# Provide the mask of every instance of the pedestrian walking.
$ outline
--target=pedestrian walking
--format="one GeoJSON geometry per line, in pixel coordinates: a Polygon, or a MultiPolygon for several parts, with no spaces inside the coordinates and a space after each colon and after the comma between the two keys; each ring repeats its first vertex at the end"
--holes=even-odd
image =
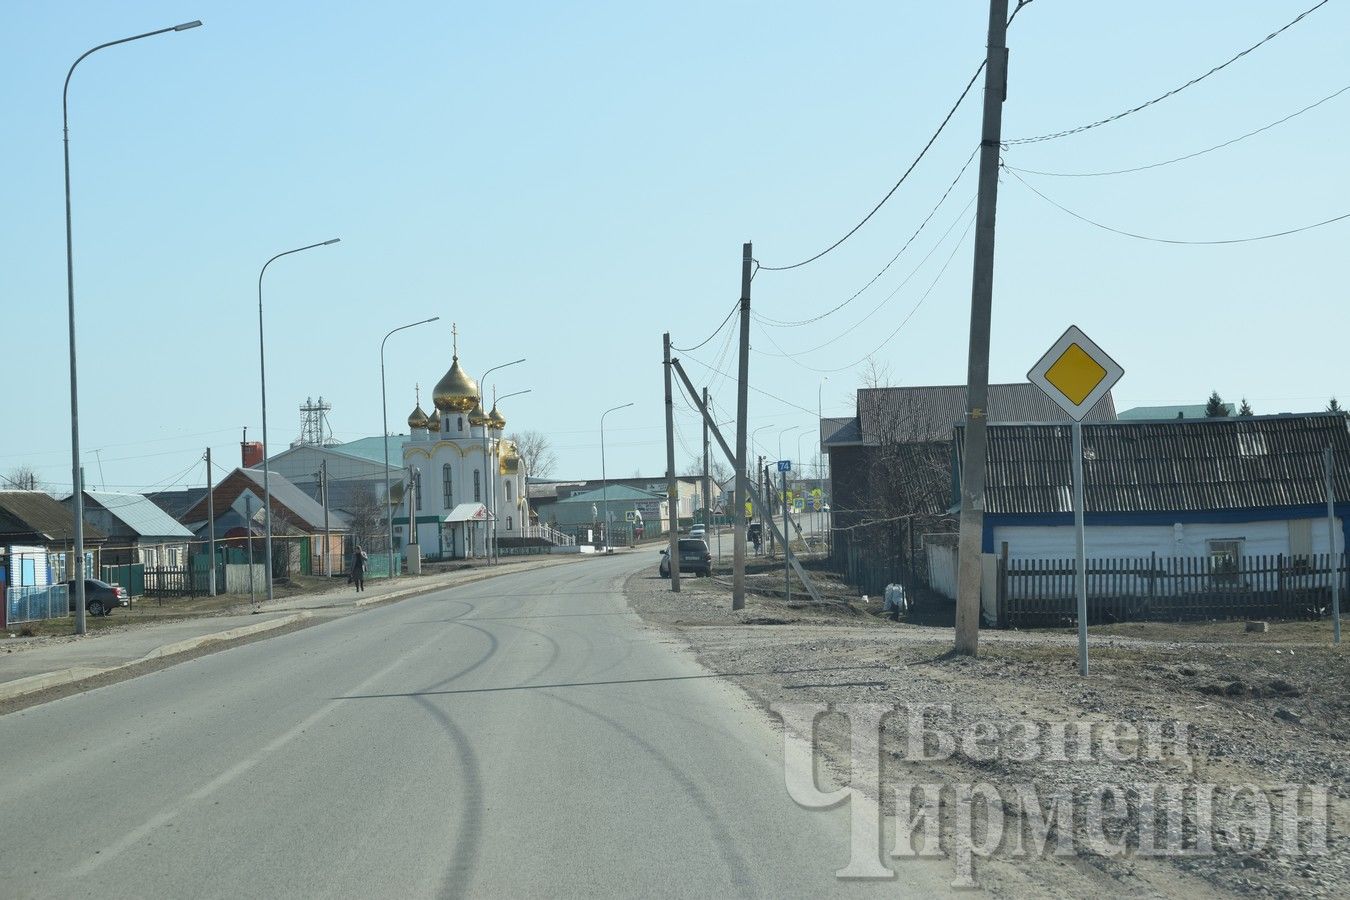
{"type": "Polygon", "coordinates": [[[364,591],[364,577],[367,560],[367,554],[358,544],[354,551],[351,566],[351,578],[355,585],[358,592],[364,591]]]}

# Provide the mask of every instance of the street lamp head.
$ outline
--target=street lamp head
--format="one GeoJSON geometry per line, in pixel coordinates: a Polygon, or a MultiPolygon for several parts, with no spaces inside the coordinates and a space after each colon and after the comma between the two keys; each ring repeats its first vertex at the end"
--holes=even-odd
{"type": "Polygon", "coordinates": [[[202,26],[202,22],[198,19],[193,21],[174,26],[173,30],[179,32],[202,26]]]}
{"type": "Polygon", "coordinates": [[[340,238],[333,238],[322,243],[323,246],[331,245],[336,244],[340,242],[340,238]]]}

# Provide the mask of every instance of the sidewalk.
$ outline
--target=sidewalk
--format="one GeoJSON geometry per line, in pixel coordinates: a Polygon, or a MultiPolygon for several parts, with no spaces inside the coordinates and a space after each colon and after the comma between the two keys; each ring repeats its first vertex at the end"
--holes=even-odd
{"type": "Polygon", "coordinates": [[[258,613],[218,614],[164,622],[142,623],[78,636],[66,635],[0,641],[0,701],[10,700],[51,688],[76,683],[145,662],[215,644],[221,645],[260,633],[285,628],[311,618],[333,618],[350,614],[359,609],[515,572],[566,564],[591,557],[579,555],[564,555],[507,560],[496,566],[471,568],[435,575],[367,583],[367,590],[358,594],[350,585],[318,594],[298,596],[265,604],[258,613]]]}

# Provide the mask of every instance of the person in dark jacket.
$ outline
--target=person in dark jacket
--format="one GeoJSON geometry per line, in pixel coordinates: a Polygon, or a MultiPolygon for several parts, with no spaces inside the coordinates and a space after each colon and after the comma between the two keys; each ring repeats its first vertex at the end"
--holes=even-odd
{"type": "Polygon", "coordinates": [[[367,553],[357,544],[353,554],[351,566],[351,572],[352,580],[355,584],[358,592],[364,591],[364,577],[367,559],[367,553]]]}

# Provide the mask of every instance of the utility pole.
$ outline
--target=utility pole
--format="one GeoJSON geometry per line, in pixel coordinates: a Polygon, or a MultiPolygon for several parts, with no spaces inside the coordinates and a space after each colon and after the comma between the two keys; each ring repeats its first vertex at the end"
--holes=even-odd
{"type": "Polygon", "coordinates": [[[329,511],[328,480],[325,460],[321,460],[320,477],[320,487],[324,518],[323,566],[325,577],[331,577],[330,552],[330,534],[329,511]]]}
{"type": "Polygon", "coordinates": [[[663,347],[664,359],[663,363],[667,464],[667,495],[670,514],[669,545],[668,553],[671,588],[673,592],[680,592],[679,552],[678,541],[678,495],[675,471],[673,402],[672,385],[670,336],[668,332],[663,335],[663,347]]]}
{"type": "MultiPolygon", "coordinates": [[[[705,530],[713,525],[709,520],[711,513],[711,496],[710,483],[709,436],[706,420],[703,424],[703,490],[702,494],[705,530]]],[[[704,387],[702,392],[705,407],[709,404],[708,389],[704,387]]]]}
{"type": "Polygon", "coordinates": [[[733,610],[743,609],[745,605],[746,530],[745,502],[749,494],[747,461],[748,378],[749,356],[750,302],[752,271],[752,242],[745,242],[743,246],[740,309],[740,326],[735,458],[734,465],[736,476],[733,560],[733,610]]]}
{"type": "Polygon", "coordinates": [[[958,592],[955,628],[955,653],[977,656],[981,595],[985,472],[986,468],[989,364],[995,231],[1002,107],[1006,95],[1008,54],[1006,46],[1007,0],[991,0],[990,5],[973,271],[964,444],[961,472],[961,502],[958,562],[958,592]]]}
{"type": "MultiPolygon", "coordinates": [[[[791,603],[790,565],[788,559],[788,545],[790,540],[788,503],[783,502],[783,533],[785,557],[784,564],[785,592],[785,602],[791,603]]],[[[787,471],[783,470],[781,474],[782,488],[782,495],[786,500],[787,492],[787,471]]]]}
{"type": "Polygon", "coordinates": [[[208,590],[209,596],[213,597],[217,594],[216,571],[216,549],[214,503],[213,497],[212,454],[211,448],[207,447],[205,456],[206,466],[209,556],[208,590]]]}

